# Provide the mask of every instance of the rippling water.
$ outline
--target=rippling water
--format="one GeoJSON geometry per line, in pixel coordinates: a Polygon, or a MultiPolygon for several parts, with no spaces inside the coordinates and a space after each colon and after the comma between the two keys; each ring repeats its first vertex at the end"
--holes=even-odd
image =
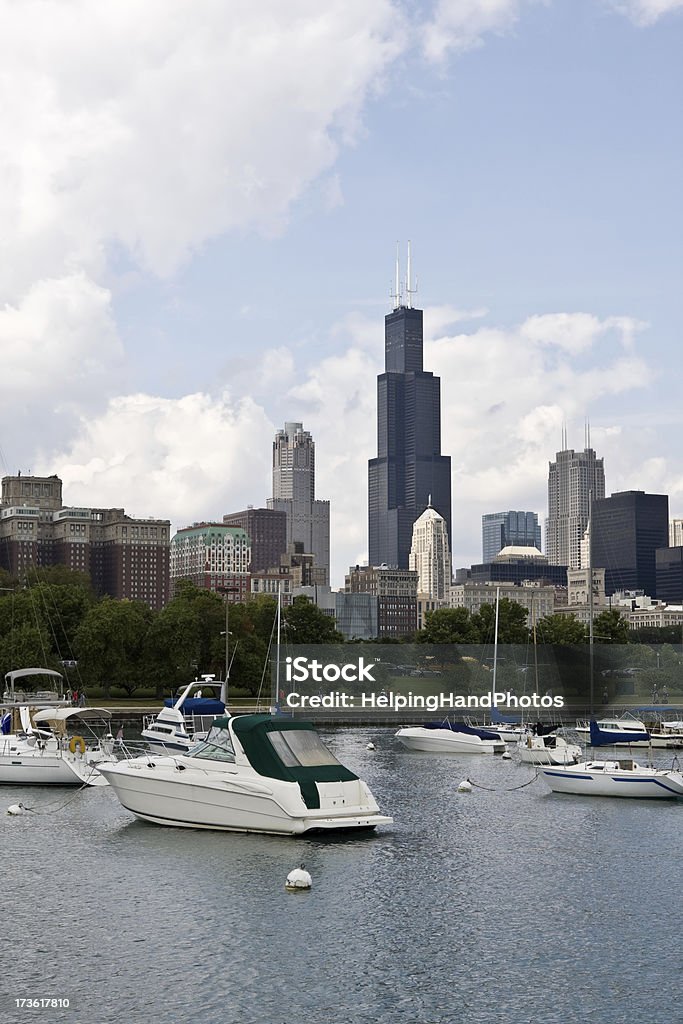
{"type": "Polygon", "coordinates": [[[376,1022],[499,1024],[533,1020],[549,1024],[596,1020],[604,1024],[664,1024],[680,1020],[680,849],[683,803],[617,800],[551,795],[541,781],[507,793],[533,775],[534,768],[491,757],[421,754],[402,750],[391,730],[354,729],[325,734],[339,758],[368,781],[384,812],[394,815],[395,825],[364,837],[292,839],[177,830],[135,822],[107,788],[82,791],[3,788],[4,808],[20,800],[42,812],[20,817],[3,816],[0,838],[4,879],[2,996],[0,1019],[95,1023],[216,1024],[368,1024],[376,1022]],[[313,877],[312,892],[289,894],[284,889],[286,874],[303,860],[313,877]],[[15,998],[68,997],[70,1009],[15,1009],[15,998]],[[492,788],[457,794],[457,784],[466,777],[492,788]]]}

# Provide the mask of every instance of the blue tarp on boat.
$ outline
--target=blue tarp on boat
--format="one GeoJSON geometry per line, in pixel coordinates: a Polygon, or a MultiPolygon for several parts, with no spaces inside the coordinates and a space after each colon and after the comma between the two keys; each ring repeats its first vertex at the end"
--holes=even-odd
{"type": "Polygon", "coordinates": [[[478,736],[482,739],[489,740],[500,740],[498,733],[473,727],[460,722],[453,722],[446,720],[441,722],[425,722],[424,727],[428,729],[450,729],[451,731],[478,736]]]}
{"type": "Polygon", "coordinates": [[[613,745],[616,743],[622,744],[648,742],[650,738],[648,733],[643,731],[631,732],[625,732],[613,730],[608,732],[603,730],[600,730],[595,720],[590,720],[590,741],[593,746],[600,746],[613,745]]]}

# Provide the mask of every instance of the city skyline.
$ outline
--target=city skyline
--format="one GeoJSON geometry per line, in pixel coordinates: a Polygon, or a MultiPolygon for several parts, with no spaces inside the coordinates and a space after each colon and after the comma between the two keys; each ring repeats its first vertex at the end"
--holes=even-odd
{"type": "Polygon", "coordinates": [[[501,509],[531,509],[545,522],[548,466],[563,443],[580,450],[587,419],[593,448],[605,462],[606,494],[634,489],[669,494],[671,519],[683,516],[680,395],[681,133],[677,114],[683,22],[680,0],[433,2],[417,7],[379,0],[297,4],[296,17],[273,2],[229,12],[207,3],[111,8],[46,1],[37,20],[32,5],[6,5],[1,51],[12,93],[0,104],[4,215],[0,275],[0,473],[59,474],[74,504],[124,505],[131,515],[168,517],[177,529],[267,501],[272,437],[285,421],[303,421],[317,442],[317,491],[331,501],[332,585],[339,586],[348,567],[367,558],[367,460],[375,455],[376,377],[382,371],[384,314],[390,311],[395,242],[411,240],[425,330],[424,361],[441,380],[442,450],[452,457],[452,566],[479,561],[482,515],[501,509]]]}

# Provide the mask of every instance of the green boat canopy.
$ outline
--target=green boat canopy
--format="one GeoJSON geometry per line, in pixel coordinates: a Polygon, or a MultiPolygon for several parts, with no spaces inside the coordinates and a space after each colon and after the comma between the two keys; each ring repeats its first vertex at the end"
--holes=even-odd
{"type": "MultiPolygon", "coordinates": [[[[257,773],[265,777],[298,783],[306,806],[310,809],[320,808],[320,798],[316,783],[353,781],[359,777],[338,761],[323,743],[311,723],[255,714],[235,717],[231,719],[233,731],[238,738],[251,765],[257,773]]],[[[228,728],[228,717],[214,719],[214,727],[228,728]]]]}

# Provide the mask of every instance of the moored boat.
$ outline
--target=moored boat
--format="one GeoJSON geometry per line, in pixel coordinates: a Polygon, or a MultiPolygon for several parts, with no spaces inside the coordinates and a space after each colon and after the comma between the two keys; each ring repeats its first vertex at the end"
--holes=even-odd
{"type": "Polygon", "coordinates": [[[98,766],[123,806],[141,819],[163,825],[190,828],[292,835],[314,832],[371,830],[394,819],[383,815],[365,782],[338,761],[308,722],[278,719],[267,715],[248,715],[217,717],[205,740],[179,755],[150,755],[98,766]]]}
{"type": "MultiPolygon", "coordinates": [[[[539,771],[553,792],[577,795],[661,799],[670,799],[683,796],[683,774],[677,770],[670,770],[641,765],[632,760],[600,760],[594,759],[571,766],[539,767],[539,771]]],[[[611,732],[602,732],[595,721],[590,722],[590,738],[593,746],[614,745],[611,732]]],[[[642,733],[635,732],[630,737],[635,744],[642,740],[642,733]]],[[[628,741],[626,732],[623,732],[624,741],[628,741]]]]}
{"type": "Polygon", "coordinates": [[[220,698],[220,692],[224,684],[211,675],[204,675],[201,679],[192,681],[181,690],[177,697],[166,701],[164,707],[155,715],[144,717],[142,735],[152,749],[162,752],[187,752],[200,739],[205,737],[216,716],[225,713],[225,704],[220,698]],[[210,691],[209,695],[205,694],[206,689],[210,691]]]}
{"type": "Polygon", "coordinates": [[[112,712],[101,708],[50,707],[35,711],[24,705],[16,709],[21,723],[20,731],[11,732],[12,712],[7,711],[3,717],[3,733],[0,737],[0,784],[21,785],[106,785],[105,779],[96,771],[98,762],[112,758],[114,742],[107,725],[112,712]]]}
{"type": "Polygon", "coordinates": [[[506,752],[506,745],[495,732],[470,726],[460,722],[452,722],[447,719],[442,722],[430,722],[420,726],[400,728],[395,735],[398,740],[409,749],[420,751],[431,752],[493,754],[506,752]]]}

